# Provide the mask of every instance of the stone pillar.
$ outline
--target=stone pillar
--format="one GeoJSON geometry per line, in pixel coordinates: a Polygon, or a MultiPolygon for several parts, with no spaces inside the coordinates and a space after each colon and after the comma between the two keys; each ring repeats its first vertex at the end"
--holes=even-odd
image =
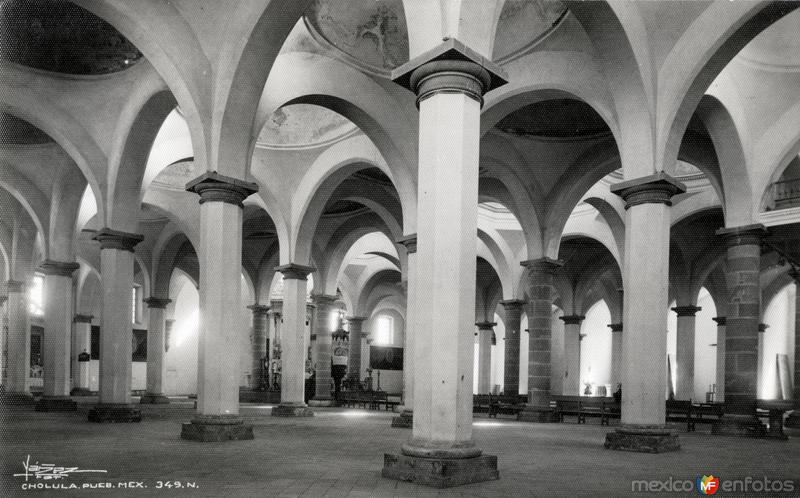
{"type": "Polygon", "coordinates": [[[103,298],[100,339],[99,403],[89,411],[88,420],[95,422],[141,422],[141,411],[131,404],[132,336],[132,311],[131,294],[133,287],[134,257],[134,247],[144,239],[142,235],[122,232],[103,227],[93,239],[99,241],[101,249],[101,269],[103,292],[103,298]]]}
{"type": "Polygon", "coordinates": [[[743,227],[719,229],[716,233],[725,239],[727,250],[726,279],[728,285],[729,297],[726,318],[725,363],[725,415],[712,428],[712,434],[731,435],[765,436],[766,431],[756,415],[756,406],[759,350],[759,326],[761,307],[760,273],[761,253],[761,241],[766,231],[762,225],[752,225],[743,227]]]}
{"type": "Polygon", "coordinates": [[[695,313],[703,308],[692,305],[685,306],[677,306],[671,309],[677,314],[676,353],[676,370],[677,376],[676,399],[681,400],[692,400],[694,396],[694,374],[695,352],[695,313]]]}
{"type": "Polygon", "coordinates": [[[73,388],[70,394],[80,396],[86,396],[91,394],[90,385],[91,335],[91,323],[94,316],[88,315],[76,314],[73,319],[75,336],[73,352],[73,388]]]}
{"type": "Polygon", "coordinates": [[[484,93],[506,82],[500,68],[451,37],[439,46],[395,70],[393,80],[417,93],[419,112],[418,212],[425,214],[419,218],[417,272],[427,285],[419,285],[415,305],[417,323],[424,324],[427,330],[418,332],[415,345],[414,414],[412,439],[402,446],[400,455],[385,455],[382,476],[436,486],[450,486],[499,478],[495,456],[481,455],[472,438],[473,325],[475,315],[477,206],[481,104],[484,93]]]}
{"type": "Polygon", "coordinates": [[[233,326],[238,323],[243,305],[241,298],[243,200],[259,189],[255,184],[224,176],[214,172],[207,172],[187,184],[186,190],[200,195],[200,242],[196,252],[200,258],[199,304],[200,308],[198,355],[198,387],[197,412],[191,422],[182,424],[181,438],[198,441],[212,441],[253,439],[252,426],[245,425],[239,415],[239,351],[234,345],[239,343],[240,330],[233,326]]]}
{"type": "Polygon", "coordinates": [[[360,382],[361,378],[362,346],[362,340],[364,337],[363,328],[363,324],[367,317],[350,316],[346,318],[349,325],[349,333],[350,347],[348,361],[348,378],[360,382]]]}
{"type": "Polygon", "coordinates": [[[795,327],[794,365],[793,382],[793,394],[794,410],[787,418],[784,425],[793,428],[800,428],[800,269],[792,268],[789,273],[795,283],[796,292],[795,305],[795,319],[794,323],[795,327]]]}
{"type": "Polygon", "coordinates": [[[284,276],[283,323],[281,329],[282,366],[281,383],[281,403],[272,410],[272,416],[313,416],[313,411],[305,404],[305,368],[306,352],[305,333],[306,311],[307,277],[315,268],[294,264],[288,264],[277,268],[284,276]]]}
{"type": "Polygon", "coordinates": [[[140,399],[140,404],[169,404],[169,399],[164,393],[164,382],[166,370],[165,355],[165,308],[172,300],[164,298],[149,297],[143,301],[148,305],[149,315],[147,346],[147,365],[146,392],[140,399]]]}
{"type": "Polygon", "coordinates": [[[534,422],[553,422],[557,420],[554,411],[550,406],[551,394],[552,306],[555,292],[553,278],[555,271],[562,266],[563,262],[546,258],[523,261],[521,265],[527,268],[528,310],[529,353],[528,358],[528,403],[519,416],[519,420],[534,422]]]}
{"type": "Polygon", "coordinates": [[[420,328],[416,320],[415,301],[417,294],[418,277],[416,273],[417,267],[416,260],[417,240],[416,233],[399,238],[396,242],[405,246],[407,254],[406,309],[406,324],[404,337],[403,374],[403,403],[400,415],[392,419],[392,427],[413,428],[413,421],[414,361],[415,355],[414,350],[417,332],[420,328]]]}
{"type": "Polygon", "coordinates": [[[312,299],[317,308],[314,329],[316,336],[316,375],[315,394],[313,400],[308,401],[310,406],[333,406],[335,403],[330,394],[331,376],[332,337],[331,318],[338,313],[338,308],[334,305],[338,297],[334,295],[314,294],[312,299]]]}
{"type": "Polygon", "coordinates": [[[582,337],[580,332],[582,321],[586,318],[582,315],[566,315],[559,318],[565,323],[564,330],[565,369],[563,385],[563,394],[573,396],[577,396],[582,394],[580,378],[580,344],[582,337]]]}
{"type": "Polygon", "coordinates": [[[281,334],[283,300],[271,300],[271,328],[270,361],[270,388],[277,384],[279,389],[280,381],[279,375],[281,362],[280,350],[281,346],[281,334]]]}
{"type": "Polygon", "coordinates": [[[268,314],[270,307],[265,305],[254,304],[248,307],[252,312],[252,338],[251,381],[251,388],[256,389],[266,388],[268,386],[261,386],[263,377],[264,379],[263,365],[268,356],[267,348],[268,330],[268,314]]]}
{"type": "Polygon", "coordinates": [[[171,342],[171,333],[176,319],[165,319],[164,324],[164,350],[166,354],[169,350],[171,342]]]}
{"type": "Polygon", "coordinates": [[[43,299],[44,303],[43,372],[43,396],[36,405],[36,411],[75,411],[77,404],[70,399],[71,381],[70,353],[73,305],[73,289],[72,274],[81,266],[77,263],[46,260],[38,268],[45,275],[43,299]]]}
{"type": "Polygon", "coordinates": [[[504,300],[499,303],[504,306],[505,314],[505,334],[506,338],[505,343],[504,368],[504,393],[510,395],[515,395],[519,394],[519,386],[520,378],[519,374],[520,360],[520,341],[521,313],[525,302],[521,300],[504,300]]]}
{"type": "Polygon", "coordinates": [[[621,426],[606,437],[605,448],[645,452],[662,452],[680,449],[677,435],[665,427],[666,357],[666,336],[668,313],[668,283],[671,209],[671,197],[685,191],[685,187],[664,173],[660,172],[651,176],[622,182],[612,187],[612,192],[622,197],[626,203],[625,241],[623,322],[626,330],[623,340],[621,426]]]}
{"type": "Polygon", "coordinates": [[[479,322],[475,324],[478,329],[478,347],[479,351],[478,362],[478,394],[491,394],[491,352],[493,329],[497,323],[489,322],[479,322]]]}
{"type": "Polygon", "coordinates": [[[612,324],[607,325],[611,329],[612,335],[612,343],[611,374],[612,388],[615,389],[617,385],[621,383],[622,342],[623,322],[612,324]]]}
{"type": "Polygon", "coordinates": [[[720,316],[718,317],[712,318],[717,324],[716,363],[716,388],[715,403],[724,403],[725,399],[724,393],[725,377],[725,353],[726,331],[726,316],[720,316]]]}
{"type": "Polygon", "coordinates": [[[0,395],[4,404],[32,404],[33,400],[29,390],[30,354],[30,326],[28,309],[24,283],[20,281],[8,280],[6,284],[7,292],[8,333],[7,344],[7,381],[6,392],[0,395]]]}

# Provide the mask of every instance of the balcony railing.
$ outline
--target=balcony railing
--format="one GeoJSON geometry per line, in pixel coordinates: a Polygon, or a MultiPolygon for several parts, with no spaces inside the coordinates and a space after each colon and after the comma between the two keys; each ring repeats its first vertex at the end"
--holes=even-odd
{"type": "Polygon", "coordinates": [[[793,178],[775,182],[772,186],[772,202],[770,203],[773,209],[782,209],[800,206],[800,178],[793,178]]]}

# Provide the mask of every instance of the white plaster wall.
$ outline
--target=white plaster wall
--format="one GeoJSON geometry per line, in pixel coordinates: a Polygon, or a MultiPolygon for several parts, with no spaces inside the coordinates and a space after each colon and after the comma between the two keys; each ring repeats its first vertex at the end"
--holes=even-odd
{"type": "Polygon", "coordinates": [[[528,390],[528,373],[529,343],[529,334],[525,331],[528,327],[528,322],[526,314],[523,311],[520,324],[520,349],[519,388],[520,394],[527,394],[528,390]]]}
{"type": "Polygon", "coordinates": [[[197,394],[198,328],[199,293],[193,285],[182,285],[177,297],[172,297],[175,303],[174,322],[170,335],[170,345],[169,350],[165,355],[166,375],[164,383],[164,390],[167,395],[197,394]]]}
{"type": "Polygon", "coordinates": [[[611,344],[612,340],[610,328],[606,325],[611,324],[610,312],[605,302],[601,300],[590,308],[581,326],[581,334],[585,336],[580,343],[580,387],[582,393],[587,382],[593,385],[593,395],[597,393],[597,386],[606,386],[606,393],[609,394],[613,392],[611,384],[611,344]]]}
{"type": "MultiPolygon", "coordinates": [[[[703,309],[696,313],[695,336],[694,392],[693,400],[700,401],[705,401],[707,392],[710,391],[710,386],[716,383],[716,347],[711,345],[717,343],[717,324],[711,318],[718,316],[715,304],[709,293],[705,289],[701,289],[697,305],[703,309]]],[[[718,392],[723,386],[717,386],[718,392]]]]}
{"type": "Polygon", "coordinates": [[[494,328],[496,339],[496,345],[492,346],[491,365],[491,385],[494,392],[503,392],[504,384],[505,354],[505,326],[499,315],[495,314],[493,321],[498,325],[494,328]]]}
{"type": "Polygon", "coordinates": [[[790,284],[777,293],[770,303],[764,308],[763,317],[763,322],[769,326],[764,334],[762,356],[762,368],[759,373],[758,392],[758,397],[764,399],[780,399],[781,395],[778,383],[776,361],[776,355],[781,354],[788,355],[791,376],[793,370],[795,323],[794,325],[796,289],[794,285],[790,284]]]}

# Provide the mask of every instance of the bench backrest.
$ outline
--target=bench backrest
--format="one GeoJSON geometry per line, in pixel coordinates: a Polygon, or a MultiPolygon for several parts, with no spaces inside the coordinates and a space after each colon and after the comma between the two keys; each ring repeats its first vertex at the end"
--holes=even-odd
{"type": "Polygon", "coordinates": [[[691,412],[692,404],[690,400],[666,400],[666,411],[669,413],[683,413],[687,414],[691,412]]]}

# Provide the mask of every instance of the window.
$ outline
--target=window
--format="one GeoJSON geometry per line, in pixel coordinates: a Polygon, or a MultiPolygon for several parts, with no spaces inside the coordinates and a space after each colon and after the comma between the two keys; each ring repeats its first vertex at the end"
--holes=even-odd
{"type": "Polygon", "coordinates": [[[44,293],[44,275],[36,273],[34,276],[29,292],[29,311],[32,315],[41,316],[44,314],[44,293]]]}
{"type": "Polygon", "coordinates": [[[132,323],[138,323],[138,318],[141,312],[140,305],[140,301],[139,296],[141,289],[139,286],[134,286],[132,290],[132,323]]]}
{"type": "Polygon", "coordinates": [[[376,322],[375,341],[375,345],[391,345],[393,342],[393,318],[389,316],[380,316],[376,322]]]}

